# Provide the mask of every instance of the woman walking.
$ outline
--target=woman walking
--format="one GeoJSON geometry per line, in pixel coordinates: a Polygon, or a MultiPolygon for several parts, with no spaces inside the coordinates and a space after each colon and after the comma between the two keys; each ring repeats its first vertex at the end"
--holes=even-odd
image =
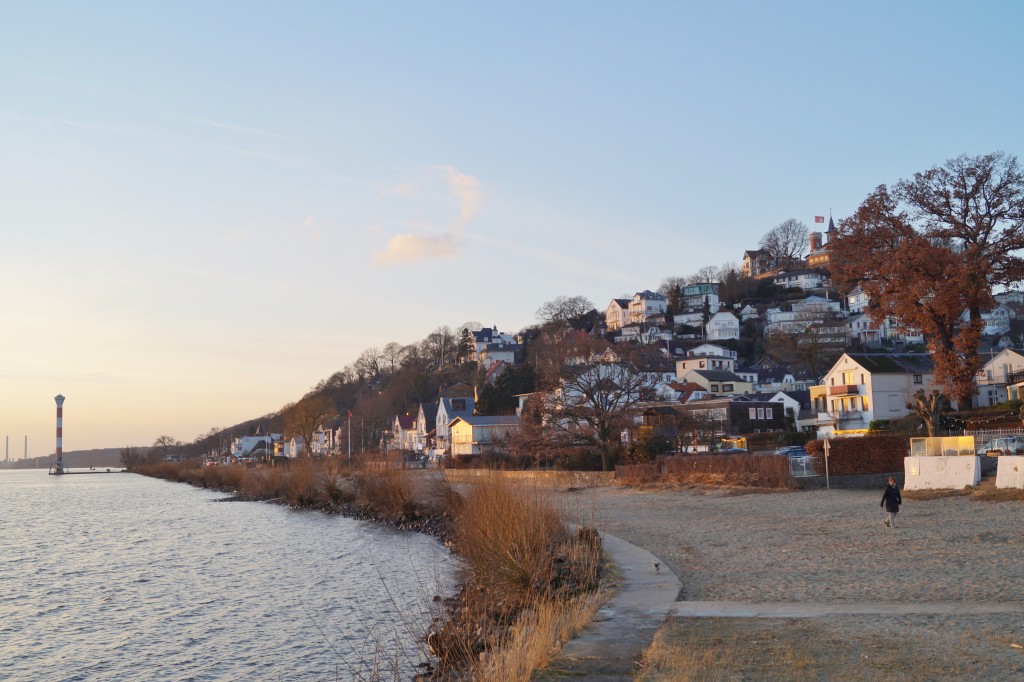
{"type": "Polygon", "coordinates": [[[902,501],[900,493],[893,476],[888,476],[888,484],[884,492],[880,506],[884,507],[886,511],[886,515],[884,519],[885,525],[891,528],[895,528],[895,519],[902,501]]]}

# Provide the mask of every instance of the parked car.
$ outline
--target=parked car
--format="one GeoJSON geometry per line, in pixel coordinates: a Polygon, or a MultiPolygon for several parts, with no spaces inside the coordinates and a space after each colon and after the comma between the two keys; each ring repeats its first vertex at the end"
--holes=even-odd
{"type": "Polygon", "coordinates": [[[786,455],[792,457],[805,457],[809,455],[803,446],[786,446],[776,450],[773,454],[782,455],[786,455]]]}
{"type": "Polygon", "coordinates": [[[719,454],[748,454],[747,449],[729,447],[731,448],[724,448],[715,452],[719,454]]]}
{"type": "Polygon", "coordinates": [[[991,439],[976,450],[978,455],[1020,454],[1024,455],[1024,436],[1005,436],[991,439]]]}

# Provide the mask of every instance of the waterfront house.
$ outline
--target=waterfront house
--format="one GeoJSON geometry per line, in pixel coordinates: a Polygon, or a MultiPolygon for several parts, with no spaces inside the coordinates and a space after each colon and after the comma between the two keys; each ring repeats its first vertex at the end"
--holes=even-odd
{"type": "Polygon", "coordinates": [[[448,424],[451,442],[451,452],[454,457],[467,457],[492,452],[500,452],[508,435],[519,427],[520,421],[519,416],[491,416],[469,415],[457,417],[448,424]]]}

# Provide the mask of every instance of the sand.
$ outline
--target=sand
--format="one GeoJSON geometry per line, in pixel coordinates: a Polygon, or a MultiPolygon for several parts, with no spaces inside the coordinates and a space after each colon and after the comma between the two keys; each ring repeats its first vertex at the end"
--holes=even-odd
{"type": "MultiPolygon", "coordinates": [[[[769,602],[1002,603],[1024,599],[1024,502],[985,502],[963,496],[919,501],[907,500],[892,530],[882,524],[881,491],[812,491],[744,494],[722,489],[642,490],[610,487],[558,494],[569,514],[656,554],[684,583],[680,599],[769,602]]],[[[704,649],[705,658],[720,656],[729,664],[720,675],[687,677],[646,666],[648,679],[884,679],[897,674],[906,679],[1024,679],[1024,626],[1017,615],[937,615],[893,616],[881,613],[877,616],[834,616],[806,619],[774,619],[674,618],[659,635],[660,646],[704,649]],[[765,640],[760,660],[755,646],[738,658],[723,650],[744,642],[765,640]]]]}

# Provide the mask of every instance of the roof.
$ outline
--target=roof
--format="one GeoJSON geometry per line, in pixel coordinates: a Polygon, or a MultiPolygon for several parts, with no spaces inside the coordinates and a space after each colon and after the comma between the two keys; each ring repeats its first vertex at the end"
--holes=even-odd
{"type": "Polygon", "coordinates": [[[872,374],[921,374],[934,372],[934,363],[930,354],[926,353],[848,353],[847,356],[872,374]]]}
{"type": "Polygon", "coordinates": [[[513,415],[489,416],[471,415],[457,417],[448,423],[450,427],[460,420],[473,426],[511,425],[516,426],[520,424],[520,417],[513,415]]]}
{"type": "Polygon", "coordinates": [[[415,416],[405,414],[401,415],[397,415],[396,419],[398,422],[401,429],[406,430],[410,430],[414,427],[415,421],[415,416]]]}
{"type": "Polygon", "coordinates": [[[436,418],[438,410],[438,404],[433,402],[429,403],[421,403],[421,408],[424,415],[424,420],[426,424],[430,424],[436,421],[436,418]]]}
{"type": "Polygon", "coordinates": [[[471,397],[441,397],[439,405],[443,402],[445,410],[445,414],[449,417],[449,421],[457,416],[472,414],[475,406],[475,400],[471,397]],[[454,409],[452,405],[452,400],[461,400],[465,401],[465,409],[459,410],[454,409]]]}
{"type": "Polygon", "coordinates": [[[732,372],[720,370],[695,369],[690,371],[711,381],[726,381],[743,382],[746,380],[732,372]]]}
{"type": "Polygon", "coordinates": [[[624,309],[628,308],[630,301],[629,299],[623,299],[613,298],[610,303],[609,308],[612,304],[616,304],[619,307],[624,309]]]}

